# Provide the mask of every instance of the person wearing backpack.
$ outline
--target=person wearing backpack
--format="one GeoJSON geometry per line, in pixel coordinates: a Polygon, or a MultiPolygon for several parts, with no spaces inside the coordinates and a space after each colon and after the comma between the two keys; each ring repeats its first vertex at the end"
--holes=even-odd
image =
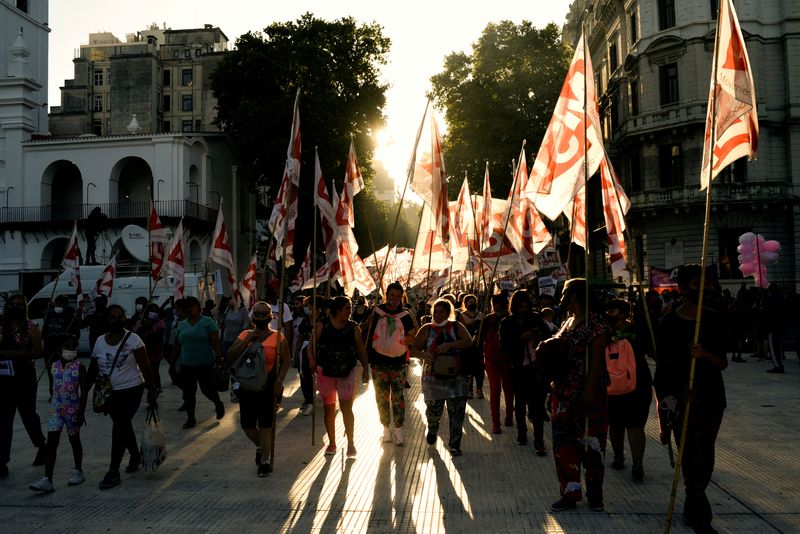
{"type": "Polygon", "coordinates": [[[643,462],[646,440],[644,427],[648,418],[653,395],[652,388],[652,377],[645,355],[645,347],[639,340],[634,325],[630,322],[631,308],[629,302],[616,298],[606,305],[606,315],[609,325],[612,329],[611,342],[606,349],[606,361],[611,383],[608,388],[609,436],[614,455],[614,460],[611,467],[617,471],[625,468],[624,444],[626,430],[633,464],[631,473],[633,481],[642,481],[644,477],[643,462]]]}
{"type": "Polygon", "coordinates": [[[416,324],[413,318],[403,307],[404,289],[398,281],[387,285],[386,299],[385,303],[375,307],[367,323],[367,335],[366,344],[375,392],[380,421],[383,426],[383,443],[389,443],[394,439],[397,446],[404,446],[403,428],[405,408],[406,358],[409,346],[413,343],[416,332],[416,324]],[[394,423],[393,431],[389,426],[394,423]]]}
{"type": "Polygon", "coordinates": [[[441,417],[446,403],[448,412],[449,426],[449,438],[448,445],[451,455],[458,456],[462,454],[461,449],[462,427],[466,409],[468,388],[468,381],[462,359],[466,349],[472,345],[472,339],[463,324],[454,320],[453,305],[449,300],[441,298],[434,303],[432,321],[422,326],[416,336],[411,352],[423,362],[422,389],[426,406],[426,416],[428,428],[426,439],[429,445],[435,444],[441,417]]]}
{"type": "Polygon", "coordinates": [[[272,313],[269,303],[260,300],[252,307],[251,318],[254,328],[242,331],[228,351],[228,357],[233,367],[236,380],[239,384],[240,425],[245,434],[256,447],[255,461],[259,478],[271,474],[271,450],[275,402],[283,394],[283,382],[290,367],[290,356],[288,343],[285,337],[271,328],[272,313]]]}
{"type": "Polygon", "coordinates": [[[337,394],[344,423],[347,440],[347,458],[355,458],[353,401],[355,390],[356,363],[360,361],[362,365],[362,382],[366,385],[369,381],[368,359],[358,325],[349,319],[352,309],[351,300],[345,296],[337,296],[332,301],[329,308],[329,321],[316,323],[314,335],[315,343],[312,343],[309,352],[309,362],[311,371],[317,373],[317,388],[323,401],[325,425],[329,440],[329,444],[325,451],[325,455],[333,455],[336,451],[335,420],[337,394]]]}

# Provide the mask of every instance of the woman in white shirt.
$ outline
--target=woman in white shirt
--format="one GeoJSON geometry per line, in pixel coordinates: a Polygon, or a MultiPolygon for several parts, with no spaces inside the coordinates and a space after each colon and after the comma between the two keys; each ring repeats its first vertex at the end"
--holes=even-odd
{"type": "Polygon", "coordinates": [[[109,414],[112,419],[111,462],[109,470],[98,486],[103,490],[119,485],[121,481],[119,470],[125,450],[129,450],[130,458],[126,473],[137,472],[141,458],[133,426],[132,421],[140,405],[144,388],[148,388],[148,404],[155,404],[158,395],[152,377],[145,346],[140,337],[124,328],[126,318],[124,310],[120,305],[111,305],[106,311],[108,333],[98,338],[94,347],[88,374],[89,387],[93,385],[98,375],[110,376],[112,388],[109,414]]]}

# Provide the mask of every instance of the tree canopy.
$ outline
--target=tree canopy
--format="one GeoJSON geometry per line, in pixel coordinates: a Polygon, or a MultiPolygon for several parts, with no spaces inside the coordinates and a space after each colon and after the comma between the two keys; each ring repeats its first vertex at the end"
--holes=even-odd
{"type": "Polygon", "coordinates": [[[571,59],[571,49],[561,41],[558,27],[552,23],[539,30],[526,20],[517,25],[510,21],[488,24],[479,38],[473,45],[471,54],[455,52],[446,56],[443,71],[431,78],[434,103],[445,110],[448,132],[443,141],[451,192],[457,191],[466,171],[473,191],[480,191],[487,160],[489,164],[493,190],[498,197],[507,194],[512,180],[512,159],[517,159],[523,139],[527,139],[526,157],[531,165],[550,119],[571,59]]]}
{"type": "Polygon", "coordinates": [[[350,142],[353,137],[367,190],[356,198],[372,211],[381,209],[370,197],[369,182],[373,172],[370,165],[374,149],[374,132],[384,124],[383,110],[387,85],[380,80],[380,67],[385,64],[390,42],[378,24],[360,24],[350,17],[332,21],[322,20],[308,13],[294,21],[273,23],[262,32],[246,33],[237,39],[235,49],[227,53],[210,79],[217,102],[217,124],[229,134],[239,153],[240,172],[254,186],[270,186],[269,196],[274,198],[281,180],[289,141],[293,106],[297,88],[301,88],[300,111],[302,145],[297,254],[301,259],[305,249],[298,248],[310,239],[312,203],[303,201],[312,195],[314,176],[314,146],[318,147],[323,172],[329,184],[335,182],[340,192],[350,142]]]}

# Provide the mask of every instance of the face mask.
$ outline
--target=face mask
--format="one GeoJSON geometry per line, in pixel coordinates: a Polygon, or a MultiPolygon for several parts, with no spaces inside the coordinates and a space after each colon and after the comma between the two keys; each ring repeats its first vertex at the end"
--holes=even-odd
{"type": "Polygon", "coordinates": [[[157,320],[158,318],[158,313],[156,312],[148,312],[147,317],[152,320],[157,320]]]}
{"type": "Polygon", "coordinates": [[[261,319],[255,320],[254,318],[253,323],[258,329],[266,329],[268,326],[270,321],[267,319],[261,319]]]}
{"type": "Polygon", "coordinates": [[[63,349],[61,352],[61,356],[64,360],[68,361],[72,361],[76,359],[78,354],[77,350],[69,350],[63,349]]]}
{"type": "Polygon", "coordinates": [[[390,309],[394,309],[400,306],[402,301],[398,300],[387,300],[387,305],[390,309]]]}
{"type": "Polygon", "coordinates": [[[143,311],[144,307],[142,304],[137,304],[136,306],[136,310],[139,312],[143,311]]]}
{"type": "Polygon", "coordinates": [[[442,328],[442,327],[446,326],[447,322],[448,322],[446,318],[444,321],[438,322],[434,322],[434,325],[437,327],[442,328]]]}
{"type": "Polygon", "coordinates": [[[308,316],[310,316],[312,313],[312,309],[309,307],[304,307],[303,310],[304,314],[308,316]]]}
{"type": "Polygon", "coordinates": [[[59,314],[63,313],[64,312],[64,308],[59,306],[57,306],[53,308],[54,313],[59,314]]]}

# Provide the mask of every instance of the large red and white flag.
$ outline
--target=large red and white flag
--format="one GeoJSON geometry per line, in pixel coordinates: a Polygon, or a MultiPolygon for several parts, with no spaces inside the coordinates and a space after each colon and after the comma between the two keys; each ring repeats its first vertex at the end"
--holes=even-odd
{"type": "Polygon", "coordinates": [[[582,188],[585,180],[596,172],[604,155],[600,122],[594,85],[591,59],[584,45],[584,36],[581,36],[555,108],[532,169],[526,195],[543,215],[552,220],[557,219],[582,188]],[[588,172],[584,178],[584,166],[588,172]]]}
{"type": "Polygon", "coordinates": [[[148,228],[151,266],[151,275],[152,279],[157,281],[161,276],[161,270],[164,259],[165,246],[169,241],[166,227],[162,224],[151,197],[150,202],[150,208],[148,222],[148,228]]]}
{"type": "Polygon", "coordinates": [[[290,140],[287,152],[287,157],[282,180],[269,222],[269,228],[276,241],[276,259],[283,259],[284,266],[288,267],[294,264],[293,248],[298,205],[298,194],[301,159],[301,143],[299,109],[299,103],[300,89],[298,88],[294,106],[290,140]]]}
{"type": "Polygon", "coordinates": [[[232,247],[228,237],[227,227],[224,221],[223,210],[223,202],[221,197],[220,200],[219,209],[214,232],[212,238],[212,244],[209,259],[225,267],[228,272],[228,280],[234,300],[237,301],[236,295],[238,290],[236,276],[236,269],[232,251],[232,247]]]}
{"type": "Polygon", "coordinates": [[[251,310],[256,301],[257,281],[257,254],[254,254],[245,271],[241,282],[239,285],[239,292],[243,304],[249,312],[251,310]]]}
{"type": "Polygon", "coordinates": [[[424,202],[431,208],[436,230],[442,242],[447,244],[450,236],[449,219],[449,207],[447,181],[441,138],[434,115],[430,112],[429,116],[430,126],[430,149],[423,152],[417,161],[411,183],[412,189],[421,196],[424,202]]]}
{"type": "Polygon", "coordinates": [[[184,283],[185,271],[185,250],[183,240],[183,235],[182,218],[174,233],[172,240],[169,244],[163,268],[165,275],[173,277],[173,296],[176,300],[184,298],[185,294],[184,283]]]}
{"type": "Polygon", "coordinates": [[[312,249],[310,244],[309,246],[303,262],[297,272],[289,287],[290,292],[294,293],[301,290],[306,281],[311,278],[311,259],[312,249]]]}
{"type": "Polygon", "coordinates": [[[585,249],[586,245],[586,234],[585,211],[585,188],[582,187],[576,194],[572,201],[566,207],[563,212],[570,224],[570,231],[571,241],[577,245],[585,249]]]}
{"type": "Polygon", "coordinates": [[[109,298],[112,296],[114,281],[116,270],[116,254],[106,266],[100,274],[91,293],[92,297],[103,295],[109,298]]]}
{"type": "Polygon", "coordinates": [[[608,248],[612,272],[616,276],[622,275],[626,269],[627,254],[624,237],[625,225],[625,217],[631,205],[630,201],[624,192],[619,182],[609,159],[605,157],[601,163],[600,169],[605,223],[608,239],[608,248]]]}
{"type": "Polygon", "coordinates": [[[482,207],[478,221],[478,225],[482,232],[479,246],[485,248],[489,241],[494,230],[492,213],[492,196],[490,182],[489,166],[487,160],[486,165],[483,189],[482,207]]]}
{"type": "Polygon", "coordinates": [[[354,148],[353,140],[351,140],[346,166],[346,170],[341,199],[337,207],[336,216],[337,225],[341,226],[347,225],[354,228],[354,197],[364,188],[364,183],[358,166],[358,162],[354,148]]]}
{"type": "Polygon", "coordinates": [[[323,245],[325,249],[326,257],[326,263],[322,269],[326,271],[329,276],[332,272],[337,274],[339,269],[338,252],[338,241],[337,237],[339,232],[336,219],[339,201],[334,186],[333,197],[329,192],[325,179],[322,173],[318,155],[315,151],[315,202],[320,214],[320,220],[323,237],[323,245]]]}
{"type": "Polygon", "coordinates": [[[744,40],[732,0],[719,0],[719,12],[717,24],[717,45],[714,52],[701,174],[701,191],[709,186],[709,172],[711,181],[726,167],[738,159],[745,156],[752,160],[756,158],[759,130],[753,76],[744,40]],[[713,146],[713,166],[711,155],[713,146]],[[712,141],[712,128],[714,132],[712,141]]]}
{"type": "Polygon", "coordinates": [[[469,247],[469,234],[475,227],[475,223],[473,219],[473,211],[470,204],[471,198],[467,177],[465,176],[456,202],[451,208],[451,252],[455,255],[456,249],[469,247]]]}
{"type": "Polygon", "coordinates": [[[77,307],[80,311],[83,306],[83,296],[80,275],[80,251],[77,240],[77,220],[74,225],[72,234],[66,248],[66,252],[63,259],[62,266],[63,272],[67,274],[70,281],[75,288],[77,303],[77,307]]]}
{"type": "Polygon", "coordinates": [[[531,201],[524,194],[529,180],[524,146],[520,153],[516,176],[514,182],[514,187],[509,194],[509,218],[507,228],[508,239],[519,253],[532,260],[551,240],[551,236],[531,201]]]}

